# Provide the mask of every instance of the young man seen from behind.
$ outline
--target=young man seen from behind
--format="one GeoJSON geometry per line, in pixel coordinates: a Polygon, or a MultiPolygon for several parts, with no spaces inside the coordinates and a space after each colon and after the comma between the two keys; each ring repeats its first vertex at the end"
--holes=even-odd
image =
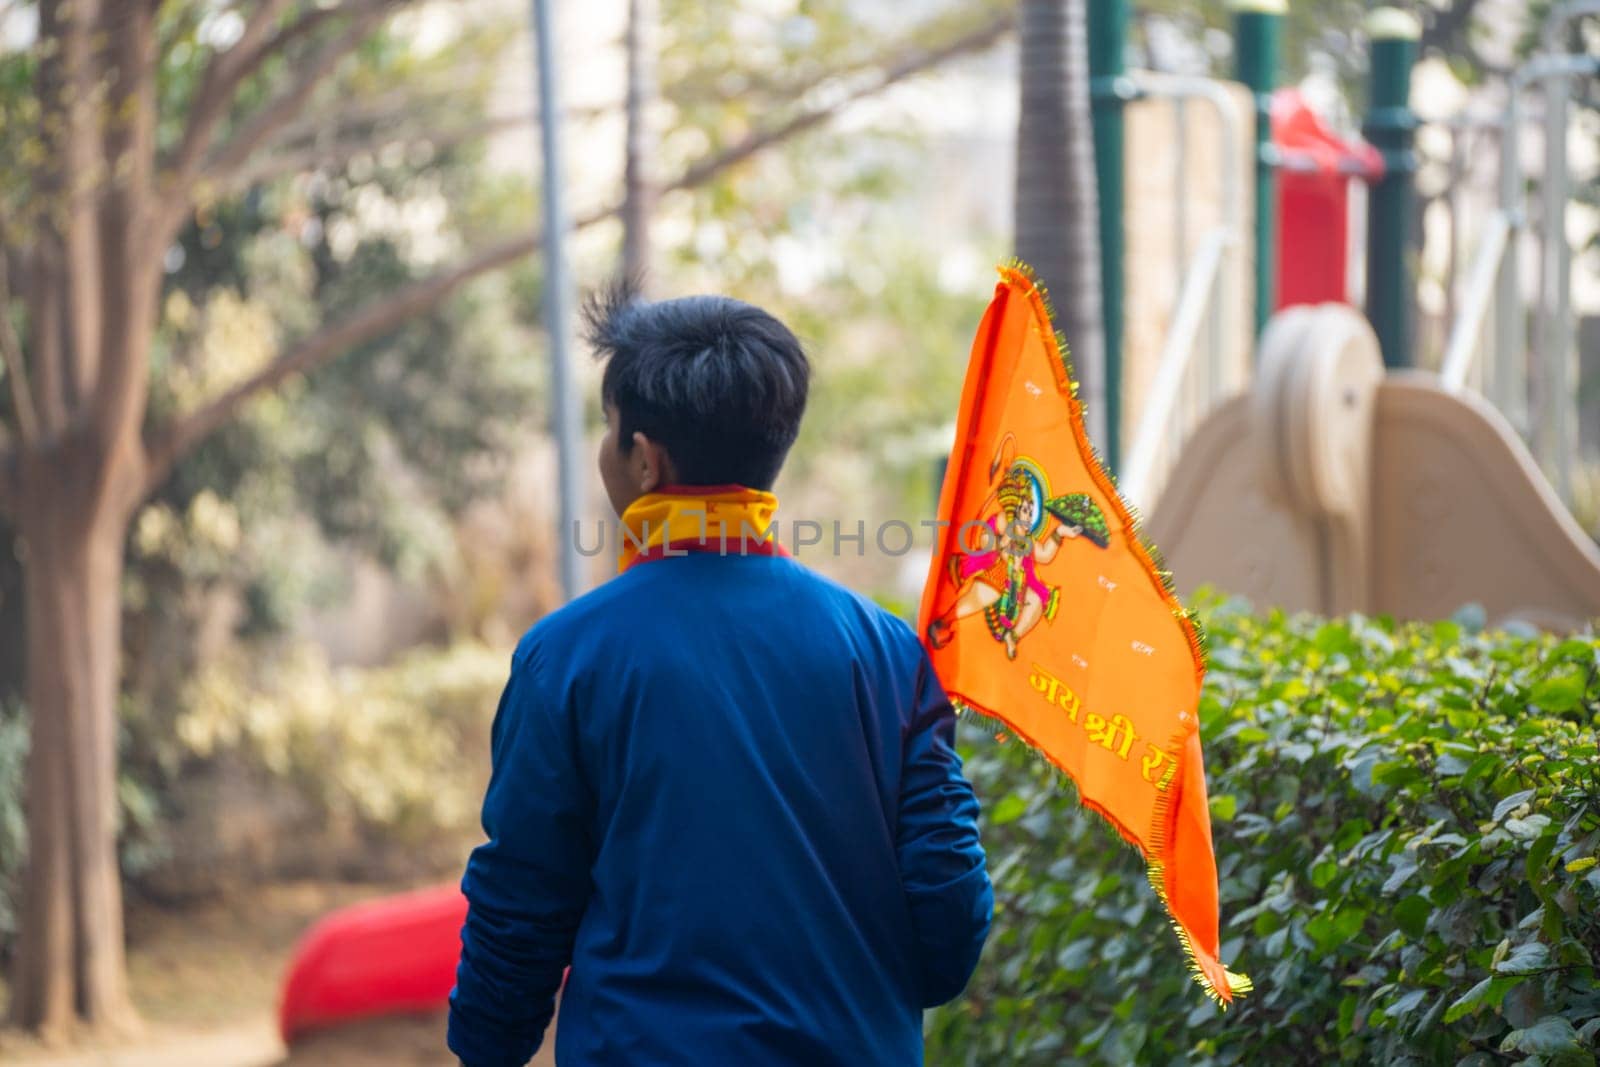
{"type": "Polygon", "coordinates": [[[449,1019],[448,1045],[468,1067],[523,1065],[539,1046],[568,966],[556,1043],[560,1065],[908,1065],[922,1063],[921,1011],[957,996],[974,968],[989,927],[993,897],[976,828],[977,803],[955,752],[953,711],[910,627],[869,601],[817,575],[764,538],[777,503],[770,491],[801,424],[811,369],[797,339],[769,313],[735,300],[709,295],[647,304],[619,290],[589,304],[589,338],[605,362],[602,391],[607,424],[598,466],[622,530],[619,576],[543,619],[519,642],[492,731],[492,775],[482,811],[488,840],[471,854],[462,885],[470,905],[449,1019]]]}

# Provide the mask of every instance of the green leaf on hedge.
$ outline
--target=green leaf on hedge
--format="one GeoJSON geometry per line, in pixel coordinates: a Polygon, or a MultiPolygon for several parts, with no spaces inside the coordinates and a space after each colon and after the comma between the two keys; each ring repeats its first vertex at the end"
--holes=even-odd
{"type": "Polygon", "coordinates": [[[1028,805],[1027,800],[1016,792],[1006,794],[994,805],[989,814],[989,822],[996,826],[1004,825],[1013,822],[1026,812],[1028,805]]]}
{"type": "Polygon", "coordinates": [[[1534,686],[1531,693],[1531,701],[1544,710],[1559,713],[1567,712],[1579,706],[1584,694],[1584,675],[1580,672],[1572,672],[1543,680],[1534,686]]]}
{"type": "Polygon", "coordinates": [[[1212,818],[1225,822],[1233,819],[1237,810],[1237,797],[1231,794],[1221,794],[1210,798],[1209,805],[1212,818]]]}
{"type": "Polygon", "coordinates": [[[1512,794],[1502,799],[1493,810],[1493,820],[1497,822],[1505,817],[1508,813],[1529,800],[1534,796],[1536,791],[1532,789],[1527,789],[1512,794]]]}
{"type": "Polygon", "coordinates": [[[1538,837],[1549,826],[1551,821],[1547,815],[1536,813],[1522,818],[1512,818],[1505,821],[1505,829],[1515,836],[1524,840],[1530,840],[1538,837]]]}
{"type": "Polygon", "coordinates": [[[1474,759],[1462,777],[1460,787],[1465,788],[1471,785],[1488,772],[1497,768],[1502,761],[1497,754],[1486,753],[1474,759]]]}
{"type": "Polygon", "coordinates": [[[1527,974],[1544,969],[1550,962],[1549,948],[1542,942],[1535,941],[1518,945],[1499,963],[1495,967],[1496,972],[1502,974],[1527,974]]]}
{"type": "Polygon", "coordinates": [[[1565,870],[1570,873],[1579,873],[1594,867],[1600,862],[1594,855],[1577,859],[1570,862],[1565,865],[1565,870]]]}
{"type": "Polygon", "coordinates": [[[1388,1014],[1395,1018],[1411,1014],[1426,998],[1428,990],[1424,989],[1417,989],[1402,995],[1388,1010],[1388,1014]]]}
{"type": "Polygon", "coordinates": [[[1500,1052],[1521,1052],[1534,1055],[1547,1056],[1564,1052],[1581,1051],[1578,1035],[1570,1021],[1561,1016],[1551,1015],[1541,1019],[1531,1027],[1511,1031],[1500,1044],[1500,1052]]]}
{"type": "Polygon", "coordinates": [[[1444,1020],[1447,1025],[1455,1022],[1482,1006],[1497,1007],[1506,992],[1513,983],[1513,980],[1491,976],[1482,980],[1451,1004],[1445,1013],[1444,1020]]]}
{"type": "Polygon", "coordinates": [[[1415,858],[1409,854],[1399,860],[1390,876],[1384,884],[1381,891],[1386,895],[1392,894],[1402,887],[1418,869],[1418,864],[1415,858]]]}
{"type": "Polygon", "coordinates": [[[1425,931],[1427,920],[1433,909],[1431,903],[1422,895],[1412,895],[1400,901],[1392,911],[1398,928],[1412,939],[1420,938],[1425,931]]]}
{"type": "Polygon", "coordinates": [[[1316,863],[1312,868],[1311,879],[1313,886],[1320,889],[1330,884],[1337,878],[1340,868],[1339,864],[1333,860],[1323,860],[1316,863]]]}

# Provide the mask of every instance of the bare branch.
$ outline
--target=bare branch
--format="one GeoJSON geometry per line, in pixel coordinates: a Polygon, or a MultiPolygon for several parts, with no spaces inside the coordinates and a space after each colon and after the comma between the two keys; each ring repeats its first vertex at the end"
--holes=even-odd
{"type": "Polygon", "coordinates": [[[68,412],[93,389],[98,367],[98,343],[103,316],[98,296],[103,275],[97,211],[99,190],[106,177],[101,113],[103,98],[97,28],[98,4],[52,0],[39,5],[39,63],[36,74],[44,145],[37,178],[40,248],[50,247],[59,268],[60,331],[57,345],[38,352],[51,366],[40,368],[40,385],[48,394],[42,398],[46,422],[54,422],[56,400],[68,412]]]}
{"type": "MultiPolygon", "coordinates": [[[[158,232],[165,239],[175,232],[187,212],[195,183],[208,172],[226,172],[248,158],[262,143],[298,113],[313,92],[345,56],[364,41],[384,16],[405,0],[371,0],[315,10],[251,50],[241,51],[242,41],[217,59],[238,55],[216,75],[216,84],[208,89],[204,83],[197,94],[199,104],[174,162],[158,232]],[[217,126],[226,115],[238,86],[273,55],[338,15],[350,15],[353,21],[345,31],[296,67],[294,83],[262,107],[210,160],[202,161],[217,126]]],[[[274,19],[290,0],[264,0],[256,19],[269,12],[274,19]]]]}
{"type": "Polygon", "coordinates": [[[404,131],[380,138],[341,141],[329,146],[310,145],[296,151],[276,150],[258,153],[254,160],[228,175],[225,188],[241,192],[256,184],[318,168],[341,166],[360,156],[374,154],[392,146],[428,147],[437,151],[478,140],[508,130],[529,127],[535,120],[533,115],[524,114],[491,119],[457,128],[432,131],[404,131]]]}
{"type": "Polygon", "coordinates": [[[0,354],[3,358],[10,381],[14,407],[17,413],[20,440],[25,447],[39,438],[39,422],[20,341],[10,316],[11,295],[9,280],[9,258],[0,246],[0,354]]]}
{"type": "Polygon", "coordinates": [[[166,478],[176,460],[197,443],[230,421],[241,407],[256,394],[275,387],[291,376],[312,370],[345,351],[390,332],[411,317],[428,310],[469,280],[534,253],[539,244],[539,233],[533,232],[503,241],[447,271],[416,281],[307,338],[248,378],[179,419],[151,440],[147,447],[148,467],[146,493],[153,492],[166,478]]]}
{"type": "Polygon", "coordinates": [[[47,438],[63,429],[68,419],[65,380],[65,344],[63,338],[63,287],[59,282],[60,275],[58,242],[48,237],[36,243],[31,255],[30,268],[22,281],[27,288],[26,301],[30,311],[30,340],[37,380],[38,411],[42,435],[47,438]]]}
{"type": "Polygon", "coordinates": [[[39,121],[37,131],[46,145],[31,168],[32,238],[20,276],[23,300],[30,310],[32,373],[41,436],[49,437],[67,422],[68,378],[63,308],[66,286],[62,284],[60,267],[63,256],[59,231],[61,210],[70,196],[64,168],[66,129],[70,112],[66,102],[69,77],[65,41],[71,31],[57,2],[41,2],[38,11],[38,61],[35,77],[35,95],[48,122],[39,121]]]}
{"type": "MultiPolygon", "coordinates": [[[[246,23],[239,39],[231,48],[212,57],[203,73],[193,98],[183,136],[167,169],[171,172],[170,197],[184,198],[216,130],[226,116],[238,86],[257,69],[269,53],[265,46],[273,25],[293,0],[263,0],[246,23]]],[[[326,18],[326,12],[317,10],[300,21],[326,18]]]]}
{"type": "Polygon", "coordinates": [[[773,144],[827,121],[849,105],[876,94],[897,83],[961,55],[983,50],[997,41],[1014,26],[1015,16],[1009,12],[947,43],[932,49],[915,51],[883,67],[874,78],[844,92],[831,101],[800,112],[786,121],[755,131],[722,151],[692,166],[667,189],[695,188],[722,171],[773,144]]]}
{"type": "Polygon", "coordinates": [[[315,90],[344,57],[366,40],[385,16],[389,14],[393,5],[378,0],[357,12],[345,32],[325,45],[303,65],[297,67],[295,83],[260,109],[202,170],[224,174],[240,165],[269,137],[298,113],[315,90]]]}
{"type": "MultiPolygon", "coordinates": [[[[224,426],[257,394],[273,388],[293,376],[316,369],[344,352],[394,330],[412,316],[426,312],[470,280],[536,252],[542,236],[534,231],[498,243],[448,270],[417,281],[374,302],[305,339],[247,379],[151,433],[145,448],[148,462],[144,496],[158,489],[179,459],[209,435],[224,426]]],[[[761,150],[826,121],[847,105],[960,54],[978,50],[998,40],[1012,24],[1009,14],[940,48],[916,53],[886,66],[882,75],[869,84],[767,129],[757,131],[735,145],[688,168],[680,177],[662,186],[664,190],[688,189],[702,184],[761,150]]],[[[574,228],[584,228],[619,214],[620,206],[610,206],[575,219],[574,228]]]]}
{"type": "Polygon", "coordinates": [[[15,449],[0,450],[0,516],[13,519],[17,516],[19,494],[17,469],[18,463],[18,455],[15,449]]]}
{"type": "Polygon", "coordinates": [[[103,291],[100,296],[102,336],[92,339],[99,359],[93,407],[106,442],[117,448],[135,444],[148,398],[148,337],[153,318],[158,272],[142,241],[149,221],[156,116],[156,33],[154,13],[144,4],[106,5],[102,11],[102,30],[113,72],[109,84],[111,115],[105,126],[104,143],[110,178],[99,202],[99,234],[103,291]]]}

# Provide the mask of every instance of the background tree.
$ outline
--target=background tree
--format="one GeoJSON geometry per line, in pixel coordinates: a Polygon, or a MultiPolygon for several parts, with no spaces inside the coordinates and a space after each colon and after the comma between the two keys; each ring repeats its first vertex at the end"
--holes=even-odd
{"type": "MultiPolygon", "coordinates": [[[[204,240],[238,194],[294,172],[327,147],[313,134],[297,142],[290,133],[343,98],[374,33],[400,0],[352,0],[324,5],[268,0],[237,4],[39,0],[36,44],[6,71],[33,89],[4,135],[22,141],[4,186],[4,262],[18,292],[0,291],[0,329],[11,429],[0,450],[0,513],[14,524],[23,561],[26,697],[32,737],[28,791],[30,857],[13,986],[12,1015],[26,1027],[60,1030],[74,1017],[113,1027],[131,1019],[123,968],[121,892],[116,859],[116,715],[126,548],[131,520],[201,443],[236,423],[248,402],[400,327],[479,275],[522,259],[537,247],[537,233],[504,238],[435,273],[415,277],[380,254],[356,266],[396,286],[375,300],[343,305],[330,283],[314,317],[294,323],[256,366],[210,381],[166,410],[151,391],[152,374],[172,371],[157,345],[173,247],[192,225],[204,240]],[[163,64],[182,43],[199,60],[174,76],[163,64]],[[203,25],[212,31],[186,42],[185,34],[203,25]]],[[[666,188],[696,188],[786,137],[817,126],[850,102],[994,40],[1006,29],[1003,17],[929,46],[914,36],[858,70],[814,65],[816,80],[787,86],[789,106],[691,160],[666,188]]],[[[348,401],[370,399],[353,381],[348,401]]]]}

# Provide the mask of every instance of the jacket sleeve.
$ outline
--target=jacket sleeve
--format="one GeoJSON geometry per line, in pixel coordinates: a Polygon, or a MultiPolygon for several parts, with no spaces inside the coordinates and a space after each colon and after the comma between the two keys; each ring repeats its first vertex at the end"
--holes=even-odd
{"type": "Polygon", "coordinates": [[[921,657],[913,714],[906,733],[897,838],[900,874],[914,926],[923,1007],[934,1007],[958,996],[972,974],[989,931],[993,907],[993,894],[977,829],[978,803],[954,747],[955,715],[924,653],[921,657]]]}
{"type": "Polygon", "coordinates": [[[589,793],[577,759],[577,744],[571,716],[550,693],[540,691],[533,655],[515,661],[494,721],[491,743],[492,772],[481,815],[488,840],[472,852],[461,886],[470,906],[461,935],[462,949],[450,1002],[447,1044],[467,1067],[522,1067],[541,1044],[588,899],[593,852],[589,793]]]}

